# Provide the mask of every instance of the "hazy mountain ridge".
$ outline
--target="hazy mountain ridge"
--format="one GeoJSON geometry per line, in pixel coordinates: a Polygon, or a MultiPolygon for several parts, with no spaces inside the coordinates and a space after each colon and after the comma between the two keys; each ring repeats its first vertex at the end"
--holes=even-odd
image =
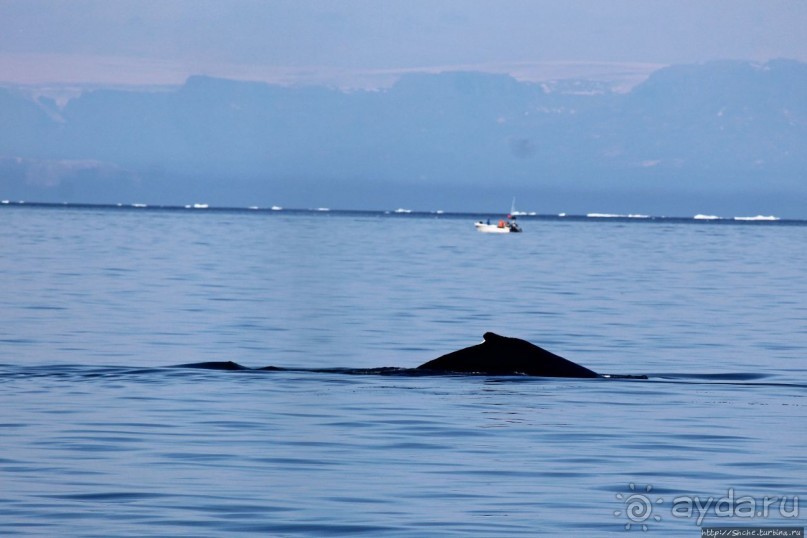
{"type": "Polygon", "coordinates": [[[309,204],[352,207],[397,205],[391,198],[432,196],[435,203],[468,200],[483,193],[547,192],[570,195],[582,191],[634,193],[654,187],[692,197],[707,193],[732,193],[774,186],[788,196],[807,193],[804,179],[807,163],[807,64],[779,59],[762,65],[736,61],[669,67],[656,72],[629,93],[613,93],[586,81],[564,81],[551,85],[520,82],[508,76],[467,72],[406,75],[388,90],[347,92],[321,87],[286,87],[194,76],[173,92],[98,90],[84,93],[61,107],[48,98],[31,99],[11,89],[0,89],[0,197],[60,201],[186,201],[190,198],[220,203],[305,203],[306,192],[317,189],[309,204]],[[36,179],[46,169],[48,180],[36,179]]]}

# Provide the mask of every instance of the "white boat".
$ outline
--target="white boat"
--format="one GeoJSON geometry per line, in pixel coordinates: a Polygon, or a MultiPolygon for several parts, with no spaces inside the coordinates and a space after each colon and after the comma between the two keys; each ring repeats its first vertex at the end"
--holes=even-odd
{"type": "Polygon", "coordinates": [[[516,217],[515,204],[515,198],[514,196],[511,206],[510,212],[507,216],[507,218],[501,219],[496,223],[491,223],[489,219],[485,222],[481,221],[476,222],[475,225],[477,231],[484,233],[520,233],[523,231],[515,221],[516,217]]]}
{"type": "Polygon", "coordinates": [[[519,233],[523,231],[516,222],[508,219],[502,219],[495,223],[479,221],[475,223],[476,230],[483,233],[519,233]]]}

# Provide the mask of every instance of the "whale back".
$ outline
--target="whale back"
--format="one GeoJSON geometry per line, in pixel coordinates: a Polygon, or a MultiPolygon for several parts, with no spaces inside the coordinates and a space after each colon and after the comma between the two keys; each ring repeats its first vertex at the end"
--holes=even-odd
{"type": "Polygon", "coordinates": [[[449,353],[421,365],[418,369],[446,372],[467,373],[490,375],[524,375],[550,377],[592,378],[600,376],[591,370],[550,352],[522,339],[501,336],[490,331],[484,334],[484,341],[480,344],[449,353]]]}

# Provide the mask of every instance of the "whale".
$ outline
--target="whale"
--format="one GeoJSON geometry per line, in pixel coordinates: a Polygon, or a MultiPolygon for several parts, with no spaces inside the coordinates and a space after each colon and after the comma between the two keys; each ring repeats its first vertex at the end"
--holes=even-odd
{"type": "Polygon", "coordinates": [[[442,375],[517,376],[528,376],[566,378],[601,378],[648,379],[642,375],[602,375],[522,339],[504,336],[491,332],[485,332],[482,343],[451,352],[422,364],[415,368],[382,367],[378,368],[319,368],[315,369],[268,366],[261,368],[250,368],[231,361],[220,361],[184,364],[175,367],[215,370],[238,371],[248,370],[255,371],[281,371],[331,373],[362,375],[392,375],[415,376],[442,375]]]}
{"type": "Polygon", "coordinates": [[[597,378],[602,376],[591,370],[524,340],[518,338],[502,336],[492,332],[486,332],[483,336],[483,342],[479,344],[451,352],[418,366],[417,369],[426,371],[458,374],[462,373],[493,376],[512,375],[520,375],[548,377],[583,378],[597,378]]]}

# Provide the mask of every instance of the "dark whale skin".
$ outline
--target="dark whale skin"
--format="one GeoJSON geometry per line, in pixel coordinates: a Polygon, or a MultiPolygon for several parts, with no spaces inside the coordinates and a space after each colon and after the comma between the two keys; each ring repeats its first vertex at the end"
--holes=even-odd
{"type": "Polygon", "coordinates": [[[643,375],[602,375],[548,351],[525,340],[503,336],[490,332],[486,332],[482,343],[452,352],[427,362],[415,368],[396,368],[392,367],[372,368],[289,368],[270,366],[259,368],[250,368],[231,361],[219,361],[184,364],[176,367],[210,370],[245,371],[286,371],[330,373],[361,375],[392,375],[417,376],[463,374],[468,375],[503,376],[524,376],[573,378],[648,379],[643,375]]]}
{"type": "Polygon", "coordinates": [[[586,378],[597,378],[601,376],[593,371],[548,351],[522,339],[501,336],[491,332],[485,332],[483,343],[452,352],[420,365],[417,369],[437,372],[475,374],[495,376],[506,375],[522,375],[548,377],[586,378]]]}

